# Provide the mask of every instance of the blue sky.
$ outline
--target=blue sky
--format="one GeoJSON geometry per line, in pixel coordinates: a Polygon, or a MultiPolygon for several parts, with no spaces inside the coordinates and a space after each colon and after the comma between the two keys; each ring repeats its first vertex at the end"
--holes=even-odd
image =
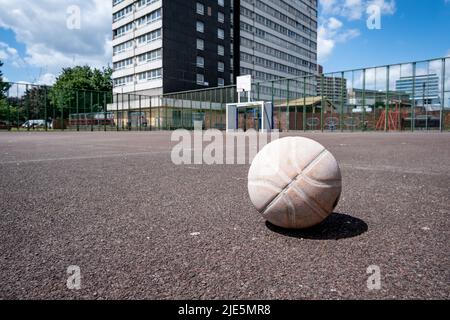
{"type": "Polygon", "coordinates": [[[363,14],[360,19],[351,19],[348,14],[330,13],[325,12],[322,0],[320,16],[321,25],[326,26],[330,19],[336,18],[342,23],[341,32],[348,30],[357,30],[359,35],[340,43],[336,43],[330,55],[321,61],[326,72],[345,70],[355,68],[389,64],[393,63],[414,61],[441,57],[450,54],[450,0],[398,0],[394,1],[383,1],[394,5],[381,13],[381,30],[369,30],[366,25],[367,15],[363,14]]]}
{"type": "MultiPolygon", "coordinates": [[[[319,0],[319,61],[324,67],[326,72],[434,58],[450,55],[450,0],[319,0]],[[369,30],[366,25],[367,15],[366,8],[375,3],[381,10],[381,30],[369,30]]],[[[0,0],[0,58],[5,64],[2,71],[9,81],[51,84],[63,66],[87,64],[97,67],[106,66],[111,61],[111,2],[103,0],[74,0],[68,1],[38,0],[0,0]],[[81,30],[70,30],[66,27],[67,19],[67,10],[70,5],[78,5],[81,10],[81,30]]]]}

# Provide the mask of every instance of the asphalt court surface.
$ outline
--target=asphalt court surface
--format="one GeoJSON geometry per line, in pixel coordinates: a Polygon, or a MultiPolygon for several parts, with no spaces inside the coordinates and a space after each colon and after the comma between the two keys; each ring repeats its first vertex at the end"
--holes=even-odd
{"type": "Polygon", "coordinates": [[[171,160],[170,132],[135,133],[91,133],[2,133],[0,137],[0,299],[333,299],[423,299],[450,298],[449,224],[450,208],[450,133],[316,133],[288,133],[309,137],[321,143],[335,155],[341,167],[343,178],[343,194],[335,213],[320,226],[307,231],[286,231],[267,224],[252,206],[247,193],[247,176],[249,165],[174,165],[171,160]],[[69,290],[66,285],[67,268],[72,265],[80,266],[82,279],[80,290],[69,290]],[[379,265],[381,273],[381,290],[369,290],[367,267],[379,265]]]}

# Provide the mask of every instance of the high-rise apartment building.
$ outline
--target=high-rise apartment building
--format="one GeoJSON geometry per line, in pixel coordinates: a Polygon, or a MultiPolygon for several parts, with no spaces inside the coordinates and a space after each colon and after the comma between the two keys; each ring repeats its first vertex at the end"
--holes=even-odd
{"type": "Polygon", "coordinates": [[[113,0],[113,76],[115,93],[138,93],[151,95],[210,87],[225,86],[233,83],[236,76],[251,74],[255,81],[271,80],[315,74],[317,61],[317,0],[113,0]]]}
{"type": "Polygon", "coordinates": [[[113,0],[113,76],[115,93],[134,93],[152,95],[158,95],[163,93],[229,85],[231,81],[231,7],[230,0],[205,0],[201,1],[191,0],[113,0]]]}
{"type": "Polygon", "coordinates": [[[315,74],[317,69],[317,0],[234,0],[234,46],[235,68],[241,74],[252,74],[253,78],[261,81],[295,77],[315,74]]]}

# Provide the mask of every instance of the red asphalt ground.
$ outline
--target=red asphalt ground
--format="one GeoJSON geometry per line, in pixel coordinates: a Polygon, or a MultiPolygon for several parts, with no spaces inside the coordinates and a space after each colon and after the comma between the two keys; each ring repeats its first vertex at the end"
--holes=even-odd
{"type": "Polygon", "coordinates": [[[450,134],[420,133],[288,134],[308,136],[325,145],[339,161],[343,176],[343,195],[335,213],[320,226],[308,231],[285,231],[266,224],[253,207],[247,195],[247,176],[249,165],[174,165],[171,161],[170,133],[13,133],[1,132],[0,137],[0,299],[323,299],[450,299],[450,265],[450,134]],[[81,267],[81,290],[70,290],[66,287],[67,269],[71,264],[81,267]],[[367,290],[367,267],[377,264],[381,270],[381,290],[367,290]]]}

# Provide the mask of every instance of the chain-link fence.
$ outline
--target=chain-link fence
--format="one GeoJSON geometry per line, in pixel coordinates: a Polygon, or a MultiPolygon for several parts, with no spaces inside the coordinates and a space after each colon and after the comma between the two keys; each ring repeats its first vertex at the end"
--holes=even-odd
{"type": "MultiPolygon", "coordinates": [[[[423,130],[450,131],[450,57],[438,59],[353,70],[318,75],[265,81],[258,73],[252,75],[255,81],[252,86],[251,101],[272,101],[274,108],[274,128],[284,131],[291,130],[314,131],[412,131],[423,130]]],[[[17,130],[29,130],[126,131],[174,130],[180,128],[192,129],[199,126],[205,129],[225,129],[226,104],[238,102],[238,95],[234,86],[174,93],[158,96],[77,90],[66,90],[43,86],[15,83],[11,83],[9,88],[0,99],[0,129],[17,130]]],[[[247,108],[238,112],[239,126],[247,129],[257,125],[258,111],[247,108]]],[[[249,97],[244,94],[241,101],[247,101],[249,97]]]]}

